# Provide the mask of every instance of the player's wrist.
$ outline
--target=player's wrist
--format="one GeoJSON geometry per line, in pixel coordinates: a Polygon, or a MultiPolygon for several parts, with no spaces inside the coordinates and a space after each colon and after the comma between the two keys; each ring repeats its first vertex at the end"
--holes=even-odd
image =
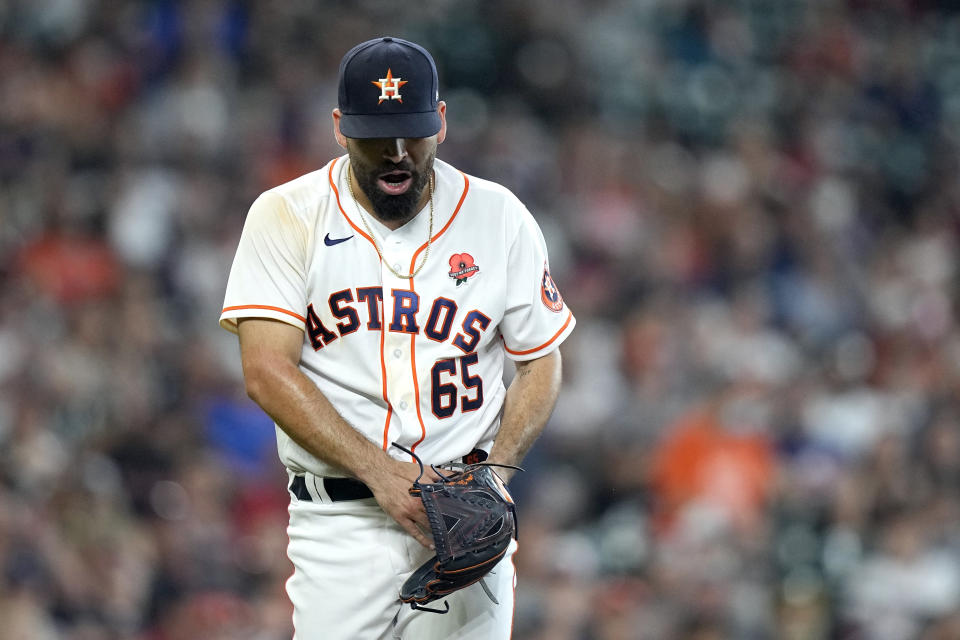
{"type": "Polygon", "coordinates": [[[375,492],[388,484],[391,476],[396,474],[393,468],[401,463],[381,454],[375,459],[366,460],[363,464],[359,465],[352,470],[358,479],[365,484],[375,492]]]}

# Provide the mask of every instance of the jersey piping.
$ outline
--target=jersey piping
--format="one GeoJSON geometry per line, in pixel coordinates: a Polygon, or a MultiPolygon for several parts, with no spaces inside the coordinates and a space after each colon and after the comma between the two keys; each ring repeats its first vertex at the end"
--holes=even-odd
{"type": "Polygon", "coordinates": [[[280,312],[291,316],[297,319],[302,323],[306,324],[306,318],[294,312],[279,307],[264,305],[242,305],[238,306],[232,306],[223,308],[221,312],[222,313],[239,310],[258,309],[280,312]]]}
{"type": "Polygon", "coordinates": [[[533,353],[546,347],[553,343],[567,328],[572,318],[572,312],[568,309],[567,319],[566,320],[558,332],[547,341],[539,346],[530,349],[517,351],[509,349],[504,342],[504,349],[511,354],[516,355],[525,355],[533,353]]]}
{"type": "MultiPolygon", "coordinates": [[[[443,228],[437,232],[429,242],[435,242],[445,233],[457,216],[466,197],[469,190],[470,185],[468,177],[461,171],[464,182],[464,186],[462,194],[450,218],[443,228]]],[[[427,242],[420,246],[413,255],[410,266],[410,272],[413,273],[416,263],[417,258],[422,251],[425,250],[429,243],[427,242]]],[[[411,276],[410,281],[410,286],[413,290],[413,279],[411,276]]]]}
{"type": "Polygon", "coordinates": [[[384,354],[385,331],[383,329],[385,326],[385,314],[384,305],[380,304],[380,319],[381,329],[379,345],[380,349],[381,378],[382,382],[382,395],[387,405],[387,411],[383,431],[383,438],[382,447],[384,451],[387,451],[389,444],[389,430],[392,419],[393,409],[387,393],[387,378],[384,354]]]}
{"type": "MultiPolygon", "coordinates": [[[[419,247],[412,256],[410,269],[411,275],[415,268],[416,261],[421,251],[425,250],[429,243],[437,241],[448,229],[458,214],[469,190],[469,180],[464,172],[460,172],[464,180],[463,192],[449,220],[430,240],[419,247]]],[[[419,386],[416,365],[416,336],[411,336],[411,364],[415,391],[417,400],[416,404],[418,421],[421,427],[421,438],[411,446],[411,451],[415,451],[417,446],[425,440],[426,434],[425,423],[421,414],[419,386]]],[[[413,276],[409,280],[410,289],[415,291],[413,276]]]]}
{"type": "Polygon", "coordinates": [[[344,209],[340,198],[339,191],[336,186],[333,177],[333,169],[337,162],[331,162],[328,174],[329,183],[337,201],[338,209],[348,223],[354,230],[368,241],[376,250],[376,244],[372,238],[355,224],[346,213],[344,209]]]}
{"type": "MultiPolygon", "coordinates": [[[[393,409],[387,393],[387,379],[384,352],[384,340],[385,332],[381,329],[379,352],[382,384],[381,395],[387,407],[387,412],[384,425],[382,447],[385,452],[388,448],[389,430],[392,419],[393,409]]],[[[376,244],[370,236],[354,224],[344,210],[337,187],[333,178],[333,169],[337,162],[331,162],[328,174],[328,181],[337,202],[338,210],[350,226],[376,249],[376,244]]],[[[381,304],[380,317],[382,327],[384,327],[385,315],[381,304]]],[[[378,261],[383,262],[378,251],[378,261]]]]}

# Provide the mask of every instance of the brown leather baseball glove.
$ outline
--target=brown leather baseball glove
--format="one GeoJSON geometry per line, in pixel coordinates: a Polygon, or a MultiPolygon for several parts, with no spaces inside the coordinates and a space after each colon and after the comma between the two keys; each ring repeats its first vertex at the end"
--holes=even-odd
{"type": "MultiPolygon", "coordinates": [[[[502,480],[492,467],[505,465],[482,463],[467,465],[446,476],[435,469],[444,479],[434,483],[421,483],[423,464],[414,453],[396,444],[400,448],[413,456],[421,466],[421,474],[410,489],[410,494],[420,496],[431,525],[436,555],[421,566],[404,582],[399,599],[417,609],[446,614],[446,610],[429,608],[422,606],[481,580],[504,556],[511,539],[517,537],[517,523],[514,503],[502,480]]],[[[483,585],[488,595],[496,602],[489,590],[483,585]]]]}

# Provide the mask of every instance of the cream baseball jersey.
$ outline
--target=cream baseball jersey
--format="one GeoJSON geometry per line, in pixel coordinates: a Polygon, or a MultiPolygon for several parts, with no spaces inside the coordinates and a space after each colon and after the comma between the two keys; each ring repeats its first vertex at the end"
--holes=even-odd
{"type": "MultiPolygon", "coordinates": [[[[504,356],[516,360],[535,359],[555,350],[574,328],[575,320],[550,276],[545,243],[535,220],[519,200],[504,187],[464,174],[440,160],[435,161],[434,228],[426,265],[414,278],[400,278],[389,270],[411,275],[428,252],[429,207],[403,226],[392,231],[356,205],[346,184],[349,159],[344,155],[319,170],[264,192],[250,208],[229,278],[220,325],[236,333],[238,318],[257,317],[280,320],[304,331],[300,367],[348,423],[395,458],[407,455],[388,445],[395,440],[435,465],[459,459],[477,447],[488,452],[497,432],[505,395],[503,376],[504,356]],[[375,234],[383,256],[381,261],[370,232],[375,234]]],[[[325,475],[343,474],[296,445],[278,426],[277,436],[280,459],[290,470],[325,475]]]]}

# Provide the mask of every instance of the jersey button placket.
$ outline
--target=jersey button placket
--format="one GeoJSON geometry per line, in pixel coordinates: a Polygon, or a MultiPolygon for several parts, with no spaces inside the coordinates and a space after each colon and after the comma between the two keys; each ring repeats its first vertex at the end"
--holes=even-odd
{"type": "MultiPolygon", "coordinates": [[[[385,305],[384,309],[387,331],[384,337],[384,362],[387,379],[387,395],[395,411],[395,417],[399,420],[401,432],[420,431],[415,414],[411,420],[410,411],[412,407],[409,401],[413,396],[413,386],[409,348],[412,334],[389,330],[389,325],[394,317],[393,298],[386,293],[393,289],[409,289],[409,281],[397,278],[387,270],[385,262],[383,279],[385,294],[385,305]]],[[[385,260],[390,257],[384,256],[385,260]]]]}
{"type": "Polygon", "coordinates": [[[409,359],[403,357],[404,353],[399,349],[395,349],[391,352],[402,354],[389,359],[386,367],[388,379],[388,395],[404,428],[412,428],[417,419],[413,417],[414,423],[410,423],[408,413],[412,406],[411,401],[413,397],[413,384],[411,378],[411,365],[409,359]]]}
{"type": "MultiPolygon", "coordinates": [[[[416,416],[413,401],[415,395],[411,375],[410,347],[411,337],[410,333],[388,332],[384,344],[385,353],[393,357],[387,357],[388,393],[391,401],[404,430],[410,429],[419,431],[420,427],[416,416]]],[[[397,273],[406,274],[410,272],[409,260],[412,250],[401,234],[396,232],[385,238],[383,250],[383,280],[385,294],[392,289],[410,290],[410,279],[399,278],[388,269],[389,264],[397,273]]],[[[423,308],[417,314],[418,319],[422,314],[423,308]]],[[[392,303],[388,313],[393,314],[392,303]]]]}
{"type": "Polygon", "coordinates": [[[403,282],[402,288],[409,286],[409,281],[405,278],[399,278],[393,273],[389,271],[391,267],[395,273],[406,274],[410,273],[409,259],[413,249],[408,241],[404,238],[405,231],[399,230],[390,233],[384,239],[382,251],[384,277],[403,282]]]}

